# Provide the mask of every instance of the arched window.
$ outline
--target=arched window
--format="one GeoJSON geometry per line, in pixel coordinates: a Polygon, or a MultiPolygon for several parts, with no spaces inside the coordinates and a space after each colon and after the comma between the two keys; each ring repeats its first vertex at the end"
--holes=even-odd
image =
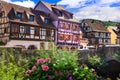
{"type": "Polygon", "coordinates": [[[30,45],[28,48],[28,50],[33,50],[38,48],[34,45],[30,45]]]}

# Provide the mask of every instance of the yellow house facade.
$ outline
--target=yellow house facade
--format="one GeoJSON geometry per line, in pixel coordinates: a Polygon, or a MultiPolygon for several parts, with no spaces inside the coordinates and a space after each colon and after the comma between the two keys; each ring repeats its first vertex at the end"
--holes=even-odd
{"type": "Polygon", "coordinates": [[[112,44],[116,44],[117,36],[116,32],[114,31],[118,28],[115,26],[108,26],[107,30],[111,33],[110,38],[111,36],[111,39],[110,43],[112,44]]]}

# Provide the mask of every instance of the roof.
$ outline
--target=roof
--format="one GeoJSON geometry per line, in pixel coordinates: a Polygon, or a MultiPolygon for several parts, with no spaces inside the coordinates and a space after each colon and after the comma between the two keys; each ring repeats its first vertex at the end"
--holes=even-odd
{"type": "Polygon", "coordinates": [[[41,2],[51,11],[52,11],[52,8],[59,9],[57,10],[62,10],[66,11],[65,8],[61,7],[63,6],[59,6],[56,4],[50,4],[46,2],[40,1],[41,2]]]}
{"type": "Polygon", "coordinates": [[[48,17],[48,15],[39,11],[35,10],[31,8],[28,8],[14,4],[3,1],[1,1],[1,5],[2,5],[4,12],[5,10],[5,15],[8,17],[10,22],[18,23],[23,24],[37,26],[39,27],[40,26],[48,27],[53,28],[55,28],[53,24],[51,22],[47,24],[44,24],[44,22],[42,18],[40,17],[42,16],[44,18],[48,17]],[[17,12],[23,13],[22,14],[22,19],[18,19],[17,16],[17,12]],[[29,16],[32,15],[34,16],[34,21],[29,21],[29,16]]]}
{"type": "Polygon", "coordinates": [[[119,27],[115,26],[109,26],[109,28],[111,28],[117,36],[118,37],[120,37],[120,31],[119,27]]]}
{"type": "MultiPolygon", "coordinates": [[[[67,21],[79,23],[79,22],[74,16],[72,19],[70,18],[71,19],[67,18],[63,17],[65,16],[59,16],[55,13],[59,13],[54,10],[57,10],[62,12],[66,15],[67,15],[68,18],[68,15],[67,14],[71,14],[69,16],[72,15],[73,17],[73,13],[72,13],[68,11],[63,7],[56,4],[50,4],[46,2],[42,1],[38,1],[40,2],[35,6],[35,8],[41,3],[50,11],[52,11],[50,12],[54,14],[55,17],[56,15],[58,19],[62,20],[66,20],[67,21]]],[[[52,18],[53,18],[53,17],[52,16],[52,18]]]]}
{"type": "Polygon", "coordinates": [[[92,29],[92,31],[101,32],[109,32],[107,30],[101,21],[92,20],[86,19],[81,22],[84,23],[92,29]]]}
{"type": "Polygon", "coordinates": [[[13,7],[15,11],[20,11],[21,12],[28,11],[30,14],[31,12],[30,8],[28,8],[14,4],[3,1],[1,1],[1,4],[6,14],[7,15],[13,7]]]}

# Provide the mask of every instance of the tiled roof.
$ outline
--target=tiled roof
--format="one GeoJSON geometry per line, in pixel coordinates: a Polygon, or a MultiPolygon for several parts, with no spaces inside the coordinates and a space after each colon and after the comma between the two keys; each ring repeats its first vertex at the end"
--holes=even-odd
{"type": "Polygon", "coordinates": [[[52,23],[44,24],[43,20],[41,19],[41,15],[43,18],[48,17],[48,15],[39,11],[35,10],[31,8],[28,8],[14,4],[2,1],[1,0],[1,4],[3,8],[3,10],[4,10],[6,15],[9,19],[9,21],[17,23],[29,25],[46,27],[55,28],[53,24],[52,23]],[[23,13],[22,14],[22,19],[18,19],[17,16],[17,12],[23,13]],[[29,16],[32,15],[34,16],[34,21],[29,21],[29,16]]]}
{"type": "Polygon", "coordinates": [[[103,32],[108,32],[106,28],[104,26],[102,22],[100,21],[92,20],[86,19],[81,22],[84,23],[88,25],[92,30],[92,31],[103,32]]]}

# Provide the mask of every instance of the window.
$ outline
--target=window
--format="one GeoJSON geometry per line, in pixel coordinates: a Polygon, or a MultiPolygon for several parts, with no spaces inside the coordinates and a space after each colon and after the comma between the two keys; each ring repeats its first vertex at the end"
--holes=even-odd
{"type": "Polygon", "coordinates": [[[95,36],[95,37],[99,37],[99,35],[96,31],[95,36]]]}
{"type": "Polygon", "coordinates": [[[103,37],[103,35],[105,34],[101,33],[101,37],[103,37]]]}
{"type": "Polygon", "coordinates": [[[45,18],[44,21],[45,24],[49,23],[49,19],[47,18],[45,18]]]}
{"type": "Polygon", "coordinates": [[[64,35],[60,35],[60,40],[63,40],[64,39],[64,35]]]}
{"type": "Polygon", "coordinates": [[[66,28],[68,31],[70,28],[70,24],[68,24],[66,28]]]}
{"type": "Polygon", "coordinates": [[[46,29],[40,28],[40,39],[45,39],[46,33],[46,29]]]}
{"type": "Polygon", "coordinates": [[[29,21],[34,21],[34,17],[35,16],[31,15],[30,14],[29,21]]]}
{"type": "Polygon", "coordinates": [[[17,13],[17,18],[20,19],[22,18],[22,13],[18,12],[17,13]]]}
{"type": "Polygon", "coordinates": [[[106,33],[106,37],[110,36],[108,35],[110,34],[106,33]]]}
{"type": "Polygon", "coordinates": [[[16,26],[11,26],[11,29],[12,33],[18,33],[18,27],[16,26]]]}
{"type": "Polygon", "coordinates": [[[25,38],[25,27],[24,26],[20,26],[20,29],[19,38],[25,38]]]}
{"type": "Polygon", "coordinates": [[[76,25],[74,26],[73,27],[74,32],[76,29],[77,31],[77,26],[76,25]]]}
{"type": "Polygon", "coordinates": [[[39,35],[40,31],[39,33],[39,28],[35,28],[34,33],[36,36],[40,36],[39,35]]]}
{"type": "Polygon", "coordinates": [[[86,27],[86,32],[88,29],[88,27],[86,27]]]}
{"type": "Polygon", "coordinates": [[[48,38],[48,40],[51,36],[51,30],[47,29],[46,32],[46,38],[48,38]]]}
{"type": "Polygon", "coordinates": [[[78,37],[77,39],[77,36],[74,36],[74,41],[77,41],[78,37]]]}
{"type": "Polygon", "coordinates": [[[66,41],[69,41],[70,39],[70,35],[67,35],[66,37],[66,41]]]}
{"type": "Polygon", "coordinates": [[[59,11],[58,16],[62,16],[63,15],[61,11],[59,11]]]}
{"type": "Polygon", "coordinates": [[[20,26],[20,34],[24,34],[24,26],[20,26]]]}
{"type": "Polygon", "coordinates": [[[30,34],[30,27],[25,27],[25,32],[26,34],[30,34]]]}
{"type": "Polygon", "coordinates": [[[64,29],[65,25],[65,23],[60,23],[60,28],[64,29]]]}
{"type": "Polygon", "coordinates": [[[11,37],[14,38],[18,38],[19,27],[17,26],[11,26],[11,37]]]}

